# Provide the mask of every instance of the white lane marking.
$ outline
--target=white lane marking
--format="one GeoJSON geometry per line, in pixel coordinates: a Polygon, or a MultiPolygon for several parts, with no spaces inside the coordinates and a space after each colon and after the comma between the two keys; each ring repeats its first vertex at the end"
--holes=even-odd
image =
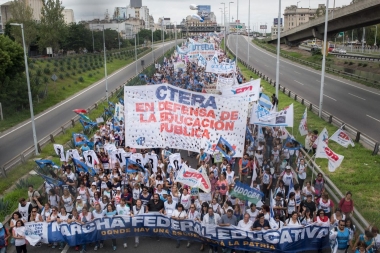
{"type": "Polygon", "coordinates": [[[301,74],[300,75],[302,74],[296,71],[293,71],[297,74],[301,74]]]}
{"type": "Polygon", "coordinates": [[[302,83],[295,80],[293,80],[297,83],[303,85],[305,84],[302,84],[302,83]]]}
{"type": "Polygon", "coordinates": [[[366,115],[366,116],[371,118],[379,122],[380,122],[380,120],[373,117],[369,115],[366,115]]]}
{"type": "Polygon", "coordinates": [[[350,95],[358,98],[363,100],[367,100],[363,98],[353,94],[349,93],[348,94],[350,95]]]}
{"type": "MultiPolygon", "coordinates": [[[[105,81],[105,79],[104,78],[82,91],[76,95],[60,103],[49,110],[45,112],[37,117],[35,117],[35,121],[40,118],[54,110],[63,105],[78,97],[79,96],[88,91],[99,85],[101,83],[105,81]]],[[[31,121],[27,121],[27,122],[16,128],[5,134],[1,136],[0,135],[0,139],[10,134],[31,123],[31,121]]],[[[108,76],[108,78],[109,78],[115,75],[124,70],[128,67],[135,64],[135,61],[133,61],[133,62],[119,70],[115,72],[108,76]]],[[[174,42],[170,42],[163,45],[166,45],[174,42]]],[[[158,48],[153,51],[159,50],[161,48],[158,48]]],[[[143,56],[144,57],[150,54],[149,53],[143,56]]]]}
{"type": "MultiPolygon", "coordinates": [[[[327,76],[325,77],[339,82],[356,88],[369,92],[376,95],[380,95],[380,93],[375,92],[370,90],[368,90],[364,88],[356,86],[355,85],[344,82],[338,79],[333,78],[329,76],[327,76]]],[[[299,68],[302,69],[303,69],[316,74],[320,74],[320,72],[317,72],[310,69],[308,69],[298,65],[282,59],[279,59],[282,61],[289,64],[299,68]]],[[[257,50],[265,54],[266,54],[271,57],[275,58],[276,56],[273,55],[265,51],[264,51],[257,47],[252,44],[250,45],[255,48],[257,50]]]]}
{"type": "Polygon", "coordinates": [[[67,243],[66,245],[62,251],[60,252],[63,253],[67,253],[68,249],[69,250],[70,247],[67,243]]]}
{"type": "Polygon", "coordinates": [[[329,96],[324,94],[324,96],[325,96],[335,101],[337,101],[337,100],[329,96]]]}

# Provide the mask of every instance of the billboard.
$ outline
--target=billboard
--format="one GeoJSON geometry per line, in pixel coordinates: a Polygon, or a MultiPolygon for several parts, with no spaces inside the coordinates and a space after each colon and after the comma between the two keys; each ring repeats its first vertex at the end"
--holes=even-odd
{"type": "Polygon", "coordinates": [[[116,7],[114,13],[114,19],[123,20],[127,19],[127,8],[125,7],[116,7]]]}
{"type": "Polygon", "coordinates": [[[265,30],[267,29],[267,25],[260,25],[260,29],[265,30]]]}
{"type": "MultiPolygon", "coordinates": [[[[274,25],[278,25],[278,18],[274,18],[274,25]]],[[[283,23],[283,19],[281,17],[280,21],[280,25],[284,24],[283,23]]]]}
{"type": "Polygon", "coordinates": [[[211,6],[209,5],[198,5],[198,13],[197,13],[201,18],[202,16],[203,20],[210,20],[210,18],[211,6]]]}

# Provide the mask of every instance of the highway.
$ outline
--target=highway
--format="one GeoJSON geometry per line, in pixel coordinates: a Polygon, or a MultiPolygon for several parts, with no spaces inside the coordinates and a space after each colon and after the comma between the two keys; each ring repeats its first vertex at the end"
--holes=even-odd
{"type": "MultiPolygon", "coordinates": [[[[105,79],[103,79],[81,91],[60,103],[35,116],[37,141],[48,135],[75,116],[73,109],[82,108],[86,109],[105,96],[105,79]]],[[[32,121],[28,120],[0,134],[0,166],[2,166],[14,157],[33,145],[33,140],[31,122],[32,121]]],[[[128,65],[108,76],[108,89],[109,93],[135,75],[136,71],[135,63],[132,63],[128,65]]],[[[142,70],[140,60],[144,59],[146,67],[152,63],[153,59],[152,53],[150,53],[137,60],[138,72],[142,70]]],[[[157,44],[158,48],[154,49],[154,57],[157,58],[162,55],[162,44],[157,44]]],[[[164,50],[167,50],[176,43],[167,41],[164,45],[164,50]]]]}
{"type": "MultiPolygon", "coordinates": [[[[330,74],[326,74],[325,79],[323,105],[323,109],[338,118],[374,139],[380,142],[380,112],[379,108],[380,102],[380,90],[365,86],[330,74]]],[[[321,72],[299,64],[281,58],[280,63],[280,72],[279,83],[289,89],[306,99],[315,105],[319,105],[319,100],[321,77],[321,72]]],[[[266,51],[250,42],[250,60],[249,64],[270,78],[275,80],[276,74],[276,55],[266,51]]],[[[233,53],[236,51],[236,39],[238,42],[238,57],[248,63],[248,37],[238,36],[234,35],[230,35],[227,44],[233,53]]]]}

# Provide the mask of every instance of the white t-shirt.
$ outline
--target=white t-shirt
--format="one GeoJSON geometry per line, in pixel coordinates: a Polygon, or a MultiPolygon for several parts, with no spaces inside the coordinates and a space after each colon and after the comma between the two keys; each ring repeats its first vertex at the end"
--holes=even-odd
{"type": "Polygon", "coordinates": [[[244,220],[240,220],[238,223],[237,227],[241,229],[242,230],[247,231],[251,231],[251,228],[253,224],[252,220],[248,220],[248,221],[246,224],[244,220]]]}
{"type": "Polygon", "coordinates": [[[95,210],[92,211],[92,212],[94,219],[101,218],[103,218],[105,215],[105,211],[103,210],[99,211],[101,212],[99,213],[95,210]]]}
{"type": "Polygon", "coordinates": [[[298,167],[298,172],[299,170],[298,175],[298,177],[301,179],[306,179],[306,173],[305,169],[306,171],[306,167],[305,165],[301,165],[301,163],[298,167]]]}
{"type": "Polygon", "coordinates": [[[186,196],[182,194],[180,198],[180,202],[184,207],[184,209],[188,210],[190,206],[191,202],[191,198],[190,194],[186,195],[186,196]]]}
{"type": "Polygon", "coordinates": [[[230,173],[226,172],[226,179],[228,183],[229,184],[233,184],[234,182],[234,173],[236,172],[232,171],[230,173]]]}
{"type": "Polygon", "coordinates": [[[173,211],[172,216],[173,217],[181,218],[185,218],[187,215],[186,211],[184,210],[181,211],[181,212],[176,209],[176,210],[173,211]]]}
{"type": "Polygon", "coordinates": [[[246,210],[246,211],[250,216],[250,221],[254,222],[255,221],[258,214],[259,214],[259,210],[255,209],[257,210],[253,211],[249,208],[249,209],[246,210]]]}
{"type": "Polygon", "coordinates": [[[177,203],[178,202],[172,201],[172,203],[168,203],[168,201],[165,201],[164,204],[165,211],[168,217],[171,217],[174,211],[175,209],[176,211],[176,207],[177,203]]]}
{"type": "Polygon", "coordinates": [[[128,215],[129,217],[130,213],[130,209],[128,205],[121,206],[120,204],[116,206],[116,210],[119,216],[120,215],[128,215]]]}

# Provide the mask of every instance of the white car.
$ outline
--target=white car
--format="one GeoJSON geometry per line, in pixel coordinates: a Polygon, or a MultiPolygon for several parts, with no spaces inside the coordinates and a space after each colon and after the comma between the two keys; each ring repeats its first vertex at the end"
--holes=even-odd
{"type": "Polygon", "coordinates": [[[347,53],[345,49],[340,49],[338,53],[341,54],[346,54],[347,53]]]}

